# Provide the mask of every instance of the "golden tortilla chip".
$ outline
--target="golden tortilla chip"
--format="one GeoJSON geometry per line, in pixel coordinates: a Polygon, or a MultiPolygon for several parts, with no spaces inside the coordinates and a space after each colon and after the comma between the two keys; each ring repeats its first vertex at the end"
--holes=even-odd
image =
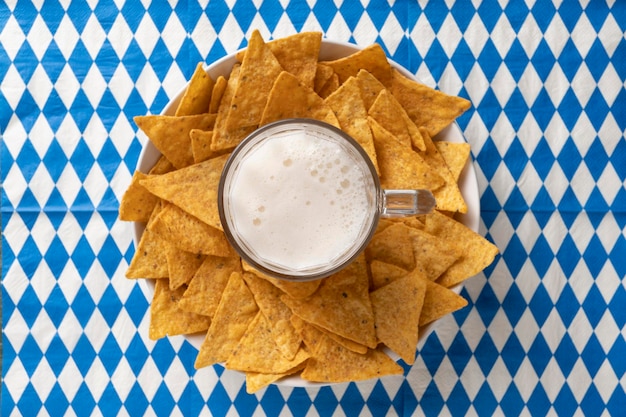
{"type": "Polygon", "coordinates": [[[136,170],[132,178],[131,183],[125,192],[120,203],[119,212],[119,219],[125,221],[148,222],[153,211],[160,199],[155,196],[138,183],[148,175],[136,170]]]}
{"type": "Polygon", "coordinates": [[[378,165],[378,161],[372,133],[368,124],[368,116],[361,95],[357,79],[355,77],[351,77],[329,96],[325,100],[335,113],[339,122],[341,129],[358,142],[363,148],[370,158],[376,168],[379,173],[378,165]]]}
{"type": "Polygon", "coordinates": [[[249,325],[253,321],[259,310],[252,294],[247,287],[240,273],[234,272],[230,275],[228,283],[223,292],[220,302],[211,322],[209,329],[201,346],[194,365],[196,369],[217,363],[226,361],[240,341],[249,325]]]}
{"type": "Polygon", "coordinates": [[[258,127],[270,91],[274,82],[283,70],[280,64],[262,38],[259,31],[255,30],[252,34],[242,62],[237,86],[230,104],[226,125],[227,130],[230,134],[229,145],[235,146],[246,136],[258,127]]]}
{"type": "Polygon", "coordinates": [[[385,86],[390,86],[392,81],[392,70],[385,53],[379,44],[374,44],[363,49],[348,56],[332,61],[323,61],[322,64],[330,66],[339,77],[340,84],[342,84],[351,77],[356,77],[358,73],[362,68],[369,72],[385,86]]]}
{"type": "Polygon", "coordinates": [[[151,232],[150,227],[161,211],[161,205],[159,202],[155,207],[147,226],[142,235],[126,273],[126,277],[134,279],[143,278],[163,278],[168,277],[168,270],[166,252],[168,243],[160,238],[155,234],[151,232]]]}
{"type": "Polygon", "coordinates": [[[457,143],[441,141],[434,141],[435,146],[446,163],[454,179],[454,181],[458,183],[461,174],[470,156],[470,146],[467,142],[457,143]]]}
{"type": "Polygon", "coordinates": [[[230,277],[233,272],[241,273],[240,259],[237,257],[226,257],[207,256],[201,265],[193,276],[185,292],[179,302],[179,308],[188,311],[208,316],[213,317],[216,311],[222,296],[230,277]]]}
{"type": "Polygon", "coordinates": [[[180,116],[195,115],[209,112],[209,106],[211,99],[211,95],[215,82],[206,72],[203,63],[198,63],[178,106],[175,115],[180,116]]]}
{"type": "Polygon", "coordinates": [[[332,73],[328,81],[321,87],[317,93],[321,97],[325,99],[328,97],[338,89],[340,85],[338,74],[332,73]]]}
{"type": "Polygon", "coordinates": [[[284,70],[294,75],[306,86],[313,89],[322,37],[321,32],[303,32],[271,41],[267,43],[268,47],[284,70]]]}
{"type": "Polygon", "coordinates": [[[401,357],[407,364],[412,365],[414,362],[418,339],[418,327],[426,290],[426,279],[419,270],[415,270],[371,293],[372,306],[375,314],[376,330],[377,339],[401,357]]]}
{"type": "Polygon", "coordinates": [[[316,356],[309,359],[300,376],[305,380],[330,383],[356,381],[392,375],[399,375],[403,374],[403,368],[381,351],[377,349],[369,350],[365,355],[353,352],[336,343],[328,336],[322,335],[317,351],[316,356]]]}
{"type": "Polygon", "coordinates": [[[182,286],[188,284],[204,260],[205,256],[200,254],[187,252],[179,249],[175,245],[170,244],[167,250],[166,255],[168,268],[169,282],[169,286],[172,291],[176,290],[182,286]]]}
{"type": "Polygon", "coordinates": [[[471,103],[463,98],[446,94],[410,79],[393,69],[391,85],[389,87],[392,93],[400,103],[417,127],[425,127],[431,137],[436,136],[440,131],[451,123],[459,116],[471,107],[471,103]]]}
{"type": "Polygon", "coordinates": [[[282,291],[266,280],[251,273],[245,273],[243,277],[253,295],[258,306],[269,322],[272,336],[278,348],[286,359],[293,359],[296,355],[300,347],[302,340],[298,333],[290,321],[292,314],[291,310],[281,301],[282,291]]]}
{"type": "Polygon", "coordinates": [[[194,161],[194,163],[198,163],[219,156],[220,153],[212,150],[211,146],[213,135],[213,131],[206,131],[198,129],[192,129],[189,134],[191,142],[192,153],[194,161]]]}
{"type": "Polygon", "coordinates": [[[437,282],[446,287],[451,287],[479,273],[492,263],[495,257],[499,252],[497,247],[486,239],[464,225],[436,211],[425,217],[425,225],[424,230],[444,240],[446,244],[456,248],[461,254],[460,259],[449,268],[438,278],[437,282]]]}
{"type": "Polygon", "coordinates": [[[366,354],[368,350],[368,347],[359,343],[358,343],[322,328],[312,325],[317,328],[323,333],[329,337],[338,344],[342,346],[351,351],[362,354],[366,354]]]}
{"type": "Polygon", "coordinates": [[[291,309],[294,313],[309,322],[343,337],[372,348],[376,347],[376,341],[372,310],[368,292],[369,280],[365,257],[362,255],[344,269],[322,280],[318,290],[308,298],[301,300],[297,300],[284,295],[282,299],[291,309]]]}
{"type": "Polygon", "coordinates": [[[183,311],[178,308],[177,303],[184,291],[182,287],[174,291],[169,289],[168,279],[157,279],[155,283],[154,293],[150,308],[150,314],[149,335],[150,339],[155,340],[168,336],[197,333],[208,329],[211,321],[209,317],[183,311]]]}
{"type": "Polygon", "coordinates": [[[406,270],[413,270],[416,262],[408,227],[401,223],[397,223],[386,228],[374,236],[366,248],[365,253],[369,262],[376,260],[395,265],[406,270]]]}
{"type": "MultiPolygon", "coordinates": [[[[334,73],[334,70],[328,66],[323,64],[317,63],[316,69],[316,73],[314,81],[314,91],[319,94],[320,91],[326,84],[330,79],[334,73]]],[[[338,83],[338,78],[337,81],[338,83]]]]}
{"type": "Polygon", "coordinates": [[[224,76],[220,75],[216,80],[212,91],[211,98],[208,109],[208,113],[217,114],[221,100],[228,84],[228,80],[224,76]]]}
{"type": "Polygon", "coordinates": [[[285,372],[281,373],[274,374],[266,373],[246,372],[246,392],[250,394],[254,393],[263,388],[287,376],[292,375],[296,373],[301,371],[306,365],[306,360],[298,365],[291,369],[285,372]]]}
{"type": "Polygon", "coordinates": [[[134,120],[138,127],[143,131],[158,150],[178,169],[194,164],[189,133],[192,129],[211,130],[216,120],[216,114],[205,114],[186,116],[150,115],[142,116],[136,116],[134,120]]]}
{"type": "Polygon", "coordinates": [[[455,292],[435,282],[430,281],[426,281],[426,295],[424,299],[424,303],[419,320],[419,325],[423,326],[464,307],[468,304],[467,300],[455,292]]]}
{"type": "Polygon", "coordinates": [[[230,139],[231,134],[227,127],[227,121],[232,99],[235,93],[238,82],[241,69],[241,64],[235,64],[232,69],[221,97],[217,110],[215,123],[213,131],[213,136],[211,146],[213,151],[229,150],[233,149],[240,140],[237,138],[230,139]]]}
{"type": "Polygon", "coordinates": [[[414,254],[416,267],[424,273],[427,279],[434,281],[437,279],[446,271],[460,258],[461,254],[457,248],[448,244],[445,240],[421,230],[404,226],[409,236],[410,244],[414,254]]]}
{"type": "Polygon", "coordinates": [[[223,168],[229,155],[227,154],[181,169],[159,176],[152,176],[140,182],[149,191],[163,199],[172,203],[208,225],[223,231],[219,216],[217,198],[218,187],[223,168]],[[199,194],[198,190],[203,190],[199,194]]]}
{"type": "Polygon", "coordinates": [[[176,169],[172,164],[165,156],[161,155],[153,167],[149,171],[148,175],[159,175],[167,173],[172,171],[176,169]]]}
{"type": "Polygon", "coordinates": [[[386,263],[378,260],[374,260],[370,262],[371,281],[370,286],[370,290],[373,291],[378,289],[409,273],[407,270],[392,264],[386,263]]]}
{"type": "Polygon", "coordinates": [[[436,202],[436,208],[440,210],[463,213],[467,213],[467,206],[455,179],[448,167],[444,159],[439,153],[437,149],[426,130],[422,128],[421,131],[425,146],[425,151],[420,153],[425,162],[435,169],[444,180],[445,184],[433,192],[436,202]]]}
{"type": "Polygon", "coordinates": [[[380,172],[381,187],[388,189],[423,189],[434,190],[442,186],[444,182],[440,175],[436,172],[413,150],[403,145],[390,133],[385,129],[375,120],[370,117],[368,120],[373,134],[380,172]]]}
{"type": "Polygon", "coordinates": [[[218,256],[233,256],[234,250],[229,244],[223,232],[208,225],[174,205],[167,203],[164,207],[149,229],[160,238],[174,245],[180,249],[191,253],[218,256]]]}
{"type": "Polygon", "coordinates": [[[305,350],[299,349],[294,357],[290,359],[286,358],[276,344],[272,334],[271,325],[269,321],[262,312],[259,312],[254,319],[241,339],[239,343],[226,361],[226,366],[231,369],[247,372],[257,372],[274,374],[287,372],[307,360],[310,356],[305,350]]]}
{"type": "Polygon", "coordinates": [[[320,97],[311,89],[302,84],[295,76],[285,71],[283,71],[276,80],[269,94],[268,100],[259,125],[264,125],[274,121],[290,118],[307,118],[319,120],[335,126],[339,128],[339,123],[332,108],[320,97]]]}
{"type": "Polygon", "coordinates": [[[358,70],[356,77],[360,87],[361,94],[365,107],[368,111],[377,98],[380,92],[385,89],[385,86],[375,77],[365,69],[358,70]]]}
{"type": "Polygon", "coordinates": [[[379,124],[394,136],[400,143],[409,148],[411,147],[412,141],[408,127],[403,116],[404,110],[402,107],[388,90],[382,89],[368,111],[369,116],[376,120],[379,124]]]}
{"type": "Polygon", "coordinates": [[[242,266],[244,271],[252,273],[268,281],[278,288],[290,297],[296,299],[302,299],[306,298],[315,292],[318,288],[322,280],[320,279],[301,282],[290,281],[282,279],[275,278],[260,272],[244,261],[242,261],[242,266]]]}

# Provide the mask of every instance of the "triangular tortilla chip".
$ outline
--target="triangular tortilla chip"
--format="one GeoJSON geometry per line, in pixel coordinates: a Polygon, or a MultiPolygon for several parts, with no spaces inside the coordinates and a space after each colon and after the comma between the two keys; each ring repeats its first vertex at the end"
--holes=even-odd
{"type": "Polygon", "coordinates": [[[323,121],[339,128],[339,123],[331,107],[311,89],[302,84],[295,76],[285,71],[283,71],[276,80],[269,94],[268,100],[259,125],[264,125],[271,122],[288,118],[308,118],[323,121]]]}
{"type": "Polygon", "coordinates": [[[138,183],[148,176],[140,171],[135,171],[132,178],[131,183],[125,192],[120,203],[119,212],[119,219],[125,221],[147,222],[150,218],[155,206],[159,202],[159,198],[155,196],[138,183]]]}
{"type": "Polygon", "coordinates": [[[369,116],[376,120],[379,124],[393,135],[402,144],[410,148],[412,143],[411,136],[409,132],[408,127],[402,114],[404,110],[402,107],[388,90],[385,89],[380,92],[368,111],[369,116]]]}
{"type": "Polygon", "coordinates": [[[433,192],[436,200],[436,208],[439,210],[463,213],[467,213],[467,206],[455,179],[448,167],[444,159],[440,154],[427,132],[424,128],[420,128],[425,146],[425,151],[420,153],[425,162],[438,172],[445,182],[443,186],[433,192]]]}
{"type": "Polygon", "coordinates": [[[332,61],[323,61],[322,64],[329,66],[338,74],[340,84],[343,84],[348,78],[357,76],[358,72],[362,69],[366,70],[376,77],[383,85],[390,86],[392,78],[391,67],[384,51],[379,44],[372,44],[372,45],[358,51],[348,56],[332,61]]]}
{"type": "Polygon", "coordinates": [[[247,47],[242,64],[236,89],[231,102],[226,123],[227,129],[230,134],[229,145],[235,146],[258,126],[270,91],[274,82],[283,69],[262,38],[259,31],[255,30],[252,34],[247,47]]]}
{"type": "MultiPolygon", "coordinates": [[[[240,139],[236,138],[230,139],[231,134],[227,127],[227,121],[232,99],[235,93],[238,82],[241,69],[241,64],[235,64],[232,69],[221,97],[217,110],[215,123],[213,131],[213,136],[211,144],[211,149],[215,151],[230,150],[234,148],[240,139]]],[[[211,106],[216,107],[213,103],[211,106]]]]}
{"type": "Polygon", "coordinates": [[[178,169],[183,168],[194,163],[189,133],[192,129],[211,130],[216,120],[216,114],[205,114],[186,116],[151,115],[141,116],[137,116],[133,119],[137,125],[148,137],[157,149],[178,169]]]}
{"type": "Polygon", "coordinates": [[[399,278],[403,277],[410,272],[395,265],[376,260],[370,262],[371,281],[370,288],[371,291],[376,290],[390,283],[399,278]]]}
{"type": "Polygon", "coordinates": [[[368,261],[376,260],[395,265],[406,270],[412,270],[415,266],[415,258],[408,227],[401,223],[396,223],[375,234],[375,235],[367,246],[365,251],[368,261]]]}
{"type": "Polygon", "coordinates": [[[163,278],[168,277],[168,270],[166,252],[168,243],[150,231],[150,227],[161,211],[161,203],[158,203],[155,207],[147,226],[142,235],[126,273],[126,277],[134,279],[143,278],[163,278]]]}
{"type": "Polygon", "coordinates": [[[445,240],[419,229],[402,226],[406,228],[410,242],[410,246],[414,253],[416,267],[424,273],[427,279],[434,281],[440,277],[446,270],[458,260],[461,255],[460,251],[455,247],[448,244],[445,240]]]}
{"type": "Polygon", "coordinates": [[[174,204],[198,219],[215,228],[223,230],[220,220],[217,203],[218,186],[223,168],[228,158],[227,154],[200,163],[159,176],[152,176],[140,182],[148,190],[161,198],[174,204]]]}
{"type": "Polygon", "coordinates": [[[178,116],[183,116],[201,114],[208,112],[211,99],[211,95],[215,82],[205,71],[203,63],[198,63],[178,106],[175,115],[178,116]]]}
{"type": "Polygon", "coordinates": [[[216,79],[211,96],[211,98],[208,109],[208,112],[217,114],[223,96],[228,84],[228,79],[221,75],[216,79]]]}
{"type": "Polygon", "coordinates": [[[184,291],[183,287],[171,292],[169,288],[168,280],[164,279],[158,279],[155,283],[154,293],[150,308],[150,313],[149,336],[153,341],[169,335],[190,334],[200,332],[209,328],[211,320],[209,317],[183,311],[178,308],[177,303],[184,291]]]}
{"type": "Polygon", "coordinates": [[[242,266],[244,271],[252,273],[268,281],[292,298],[297,299],[302,299],[306,298],[315,292],[318,288],[322,280],[321,279],[301,282],[298,282],[275,278],[260,272],[244,261],[242,261],[242,266]]]}
{"type": "Polygon", "coordinates": [[[268,42],[267,44],[271,51],[278,61],[282,68],[295,76],[306,86],[312,89],[314,85],[322,36],[321,32],[303,32],[268,42]]]}
{"type": "Polygon", "coordinates": [[[318,63],[317,66],[316,73],[314,81],[314,91],[319,94],[320,91],[332,76],[334,74],[334,70],[330,67],[326,65],[318,63]]]}
{"type": "Polygon", "coordinates": [[[248,394],[252,394],[265,387],[285,377],[296,373],[302,370],[306,365],[306,361],[285,372],[281,373],[266,373],[246,372],[246,391],[248,394]]]}
{"type": "Polygon", "coordinates": [[[248,328],[241,340],[227,360],[226,366],[231,369],[247,372],[254,372],[271,373],[273,374],[286,372],[292,369],[308,359],[310,356],[305,350],[299,349],[294,357],[289,359],[284,356],[273,338],[270,323],[263,313],[259,312],[248,328]]]}
{"type": "Polygon", "coordinates": [[[377,98],[380,92],[385,89],[385,86],[375,77],[365,69],[360,69],[356,76],[358,81],[361,94],[365,107],[368,111],[377,98]]]}
{"type": "Polygon", "coordinates": [[[467,300],[455,292],[435,282],[427,281],[426,294],[419,321],[419,325],[423,326],[464,307],[468,304],[467,300]]]}
{"type": "Polygon", "coordinates": [[[217,151],[213,151],[211,147],[213,135],[213,131],[206,131],[198,129],[192,129],[189,134],[191,142],[192,152],[194,163],[199,163],[223,154],[223,152],[217,151]]]}
{"type": "Polygon", "coordinates": [[[368,351],[365,355],[353,352],[336,343],[328,336],[322,335],[318,344],[316,356],[308,360],[306,366],[301,375],[304,380],[330,383],[339,382],[357,381],[391,375],[399,375],[403,374],[403,368],[381,351],[377,349],[368,351]]]}
{"type": "Polygon", "coordinates": [[[230,277],[208,331],[200,349],[194,365],[196,369],[220,362],[225,362],[236,347],[249,325],[253,321],[259,310],[240,273],[233,272],[230,277]]]}
{"type": "Polygon", "coordinates": [[[467,142],[459,143],[440,141],[434,141],[435,146],[445,161],[454,179],[454,181],[458,183],[461,174],[470,156],[470,146],[467,142]]]}
{"type": "Polygon", "coordinates": [[[443,185],[444,181],[416,152],[402,144],[389,132],[385,129],[375,120],[370,117],[369,124],[372,130],[380,171],[381,187],[388,189],[422,189],[435,190],[443,185]]]}
{"type": "Polygon", "coordinates": [[[361,95],[357,79],[355,77],[351,77],[329,96],[325,100],[335,113],[339,122],[341,129],[354,139],[361,145],[372,161],[378,173],[378,162],[372,134],[367,120],[368,116],[361,95]]]}
{"type": "Polygon", "coordinates": [[[446,287],[452,287],[460,282],[477,274],[491,264],[498,253],[498,248],[488,240],[462,224],[436,211],[426,216],[424,230],[444,240],[446,244],[455,247],[460,251],[461,255],[460,259],[438,278],[437,282],[446,287]]]}
{"type": "Polygon", "coordinates": [[[298,351],[302,340],[290,321],[292,314],[291,310],[281,301],[282,291],[277,288],[269,282],[251,273],[246,273],[242,276],[256,299],[255,300],[261,311],[269,321],[271,330],[272,336],[278,348],[286,359],[293,359],[298,351]]]}
{"type": "Polygon", "coordinates": [[[179,307],[184,310],[212,317],[216,311],[231,274],[235,272],[241,273],[241,268],[238,256],[228,258],[212,256],[207,256],[190,281],[188,287],[179,302],[179,307]]]}
{"type": "Polygon", "coordinates": [[[452,122],[463,113],[470,108],[471,104],[469,101],[463,98],[446,94],[410,79],[393,69],[393,75],[390,90],[406,111],[409,116],[414,122],[416,126],[426,128],[431,137],[433,137],[452,122]]]}
{"type": "Polygon", "coordinates": [[[375,314],[376,332],[378,340],[395,352],[409,365],[414,363],[418,339],[418,325],[426,291],[426,279],[419,270],[415,270],[371,293],[372,306],[375,314]]]}
{"type": "Polygon", "coordinates": [[[184,285],[188,284],[204,260],[205,256],[200,254],[188,252],[179,249],[170,243],[166,253],[168,268],[169,282],[170,290],[174,291],[184,285]]]}
{"type": "Polygon", "coordinates": [[[337,74],[333,73],[328,80],[317,92],[319,96],[325,99],[335,92],[340,86],[339,78],[337,74]]]}
{"type": "Polygon", "coordinates": [[[161,155],[153,167],[149,170],[148,175],[159,175],[167,173],[172,171],[176,169],[172,164],[165,156],[161,155]]]}
{"type": "Polygon", "coordinates": [[[360,256],[344,269],[324,279],[316,292],[306,299],[300,300],[293,299],[287,296],[282,297],[283,301],[291,308],[294,313],[309,322],[348,339],[372,348],[376,347],[376,341],[372,310],[368,292],[369,280],[364,256],[360,256]]]}
{"type": "Polygon", "coordinates": [[[174,245],[180,249],[191,253],[218,256],[230,256],[234,254],[234,251],[228,242],[223,232],[206,224],[173,204],[167,203],[164,207],[149,229],[162,239],[174,245]]]}

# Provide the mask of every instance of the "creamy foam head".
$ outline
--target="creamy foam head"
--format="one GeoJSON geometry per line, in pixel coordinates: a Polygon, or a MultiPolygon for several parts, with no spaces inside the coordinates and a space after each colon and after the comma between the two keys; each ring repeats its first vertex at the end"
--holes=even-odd
{"type": "Polygon", "coordinates": [[[256,145],[245,155],[236,168],[227,196],[232,224],[246,247],[252,249],[263,262],[281,266],[288,270],[303,271],[332,263],[334,259],[354,249],[368,235],[374,216],[375,205],[372,194],[373,185],[371,175],[358,161],[361,156],[356,152],[325,137],[310,134],[303,130],[280,133],[256,145]]]}

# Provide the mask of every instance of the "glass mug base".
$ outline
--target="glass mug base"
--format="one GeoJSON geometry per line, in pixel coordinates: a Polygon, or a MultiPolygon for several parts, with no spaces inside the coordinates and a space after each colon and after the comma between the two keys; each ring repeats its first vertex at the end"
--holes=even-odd
{"type": "Polygon", "coordinates": [[[317,120],[303,119],[286,119],[263,126],[244,139],[231,154],[223,170],[218,191],[218,205],[221,222],[228,240],[243,259],[260,272],[278,278],[294,281],[304,281],[318,279],[331,275],[351,263],[365,248],[375,232],[380,218],[410,216],[429,213],[434,207],[434,198],[429,190],[383,190],[374,166],[364,149],[352,138],[340,129],[317,120]]]}

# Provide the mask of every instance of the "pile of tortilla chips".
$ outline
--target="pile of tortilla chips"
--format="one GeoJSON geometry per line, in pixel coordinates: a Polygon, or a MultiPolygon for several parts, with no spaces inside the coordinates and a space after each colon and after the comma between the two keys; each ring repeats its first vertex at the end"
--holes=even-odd
{"type": "Polygon", "coordinates": [[[392,351],[409,365],[414,362],[421,327],[466,305],[467,301],[450,288],[486,268],[498,253],[495,246],[454,219],[454,214],[468,210],[457,183],[469,156],[468,144],[439,142],[431,139],[470,106],[467,100],[445,94],[408,79],[391,67],[381,47],[377,44],[335,61],[319,61],[321,33],[304,33],[266,43],[255,31],[228,77],[210,78],[199,64],[174,115],[136,116],[136,123],[163,155],[149,173],[136,172],[120,206],[120,219],[147,224],[127,272],[127,278],[155,279],[149,335],[153,340],[169,335],[206,333],[195,363],[197,368],[223,362],[227,368],[246,372],[247,392],[252,392],[298,371],[304,380],[327,382],[354,381],[402,373],[404,369],[385,352],[392,351]],[[265,123],[292,117],[317,119],[339,127],[358,141],[374,162],[384,188],[426,188],[435,193],[437,210],[427,216],[383,220],[365,252],[345,269],[325,279],[307,282],[291,282],[267,277],[245,264],[228,244],[218,216],[216,196],[221,171],[230,152],[247,135],[265,123]]]}

